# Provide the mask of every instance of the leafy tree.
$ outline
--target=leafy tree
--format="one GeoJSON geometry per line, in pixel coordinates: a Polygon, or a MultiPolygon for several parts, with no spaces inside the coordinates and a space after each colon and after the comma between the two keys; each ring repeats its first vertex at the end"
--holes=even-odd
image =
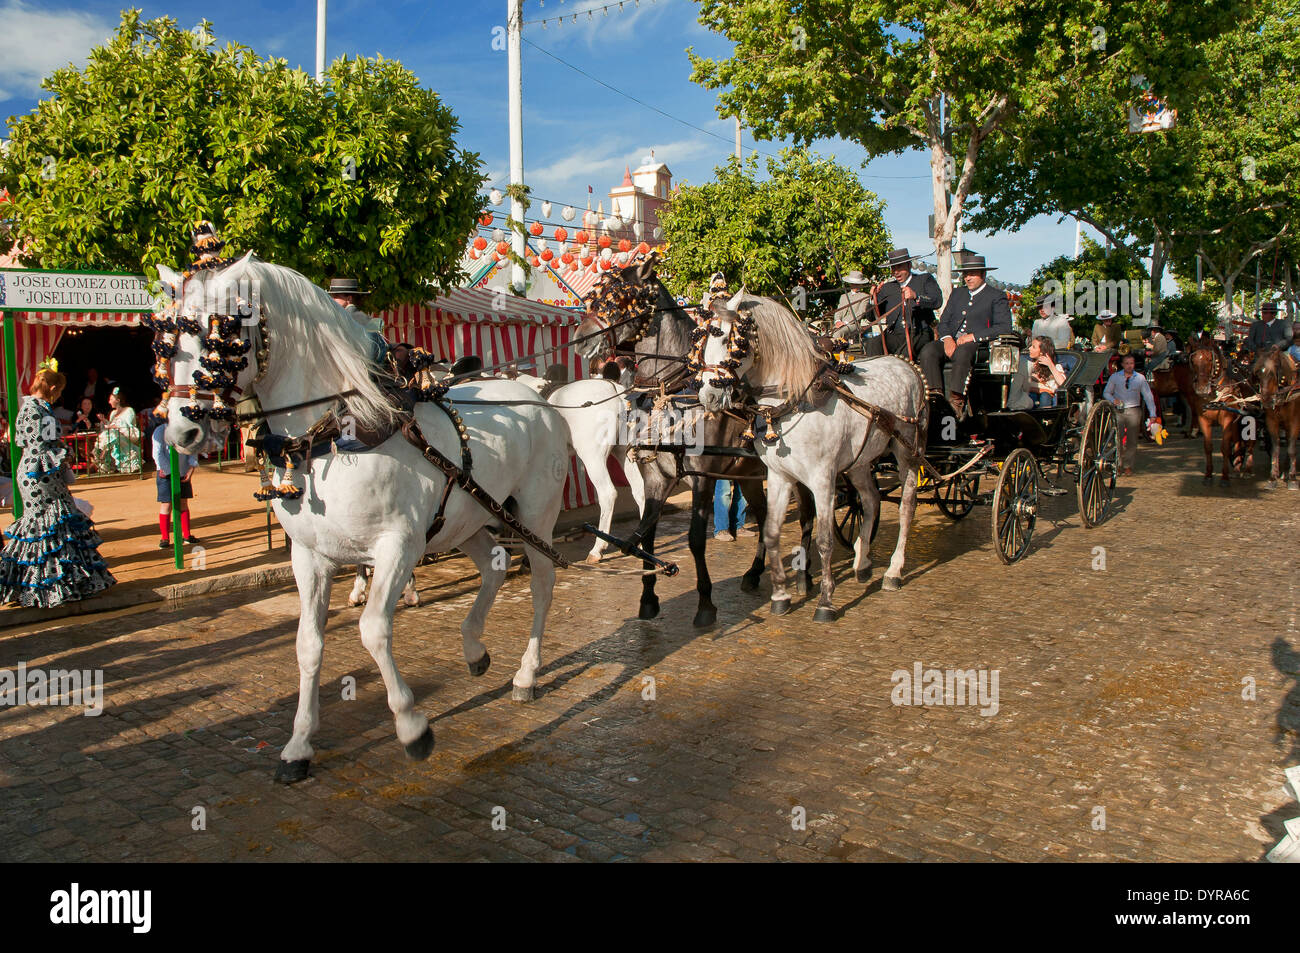
{"type": "Polygon", "coordinates": [[[861,144],[873,155],[919,148],[929,150],[939,282],[949,289],[951,244],[983,150],[1014,116],[1050,112],[1057,102],[1072,96],[1085,75],[1119,88],[1134,74],[1146,75],[1157,90],[1176,92],[1171,81],[1201,64],[1198,44],[1235,25],[1240,10],[1254,0],[1209,0],[1199,3],[1151,3],[1146,0],[1007,0],[997,3],[956,3],[944,0],[702,0],[700,22],[734,42],[733,56],[722,61],[700,58],[690,51],[695,81],[720,92],[721,113],[739,116],[761,138],[788,136],[801,143],[835,135],[861,144]]]}
{"type": "Polygon", "coordinates": [[[743,283],[747,290],[806,306],[814,316],[837,303],[833,295],[844,270],[858,268],[868,273],[887,256],[891,241],[882,217],[883,205],[875,194],[863,186],[853,171],[801,149],[787,149],[766,162],[767,179],[759,182],[756,156],[742,165],[734,158],[715,170],[715,180],[698,186],[682,185],[675,191],[672,203],[660,214],[666,242],[665,269],[672,290],[698,298],[714,272],[721,271],[735,290],[743,283]]]}
{"type": "MultiPolygon", "coordinates": [[[[1073,294],[1076,300],[1063,299],[1061,310],[1071,316],[1071,326],[1077,336],[1090,337],[1096,322],[1095,314],[1109,305],[1103,299],[1102,288],[1114,289],[1119,282],[1129,286],[1135,281],[1141,289],[1142,304],[1146,303],[1148,274],[1142,263],[1122,249],[1107,250],[1094,241],[1085,239],[1079,257],[1062,255],[1037,268],[1021,298],[1027,305],[1021,310],[1020,323],[1028,329],[1038,314],[1033,302],[1042,294],[1073,294]]],[[[1128,299],[1130,314],[1111,306],[1117,312],[1117,325],[1129,328],[1133,323],[1131,312],[1138,310],[1139,304],[1130,294],[1128,299]]]]}
{"type": "Polygon", "coordinates": [[[11,145],[0,161],[0,185],[9,188],[15,239],[25,246],[28,265],[147,272],[156,264],[185,262],[189,223],[201,217],[214,221],[231,251],[250,250],[320,281],[332,274],[354,274],[374,291],[373,306],[428,297],[428,282],[455,282],[465,241],[481,208],[479,157],[456,146],[457,118],[396,61],[363,58],[335,60],[321,85],[280,59],[264,59],[236,43],[215,49],[209,24],[183,32],[170,17],[144,21],[131,9],[107,44],[93,51],[85,69],[61,68],[42,84],[49,93],[29,115],[10,119],[11,145]]]}
{"type": "Polygon", "coordinates": [[[1218,321],[1215,305],[1215,298],[1207,294],[1201,294],[1194,291],[1185,291],[1163,300],[1160,316],[1160,325],[1178,335],[1180,341],[1185,344],[1204,328],[1216,326],[1218,321]]]}
{"type": "Polygon", "coordinates": [[[1197,250],[1203,253],[1204,270],[1225,293],[1256,254],[1278,250],[1279,277],[1289,272],[1295,249],[1285,241],[1297,232],[1282,204],[1298,188],[1300,92],[1296,63],[1300,55],[1300,1],[1266,0],[1254,14],[1205,45],[1205,63],[1175,89],[1180,114],[1173,130],[1139,135],[1128,133],[1125,116],[1133,91],[1102,77],[1084,77],[1071,97],[1059,99],[1050,110],[1020,114],[1007,126],[1008,135],[991,145],[976,175],[977,207],[969,222],[974,229],[1016,229],[1038,214],[1070,215],[1091,225],[1134,255],[1150,254],[1153,283],[1158,292],[1166,265],[1172,260],[1182,273],[1194,273],[1197,250]]]}

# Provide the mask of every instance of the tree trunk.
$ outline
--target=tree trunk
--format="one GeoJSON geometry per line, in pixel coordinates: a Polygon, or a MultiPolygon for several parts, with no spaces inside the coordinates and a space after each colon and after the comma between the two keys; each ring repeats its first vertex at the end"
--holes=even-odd
{"type": "Polygon", "coordinates": [[[949,198],[947,176],[950,161],[949,154],[941,137],[930,139],[932,185],[934,212],[934,246],[936,254],[936,277],[942,293],[945,307],[953,286],[951,253],[956,221],[949,223],[949,198]]]}
{"type": "Polygon", "coordinates": [[[1227,309],[1224,328],[1226,333],[1231,327],[1231,323],[1233,319],[1233,298],[1235,286],[1236,272],[1225,277],[1223,284],[1224,299],[1227,309]]]}
{"type": "Polygon", "coordinates": [[[1167,259],[1166,246],[1161,233],[1158,227],[1155,231],[1152,251],[1150,272],[1152,285],[1148,303],[1149,313],[1148,317],[1152,324],[1158,324],[1161,296],[1161,286],[1167,259]]]}

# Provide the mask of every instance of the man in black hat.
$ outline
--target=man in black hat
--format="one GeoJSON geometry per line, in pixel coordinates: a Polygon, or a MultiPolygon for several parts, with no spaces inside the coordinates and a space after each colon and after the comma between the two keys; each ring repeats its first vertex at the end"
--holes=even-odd
{"type": "Polygon", "coordinates": [[[1271,347],[1289,348],[1292,337],[1291,321],[1280,317],[1277,302],[1267,301],[1261,306],[1259,318],[1251,324],[1245,344],[1246,350],[1255,356],[1271,347]]]}
{"type": "Polygon", "coordinates": [[[951,363],[953,389],[948,396],[953,408],[961,415],[965,405],[965,392],[975,356],[978,342],[990,340],[1013,331],[1013,318],[1005,294],[986,283],[986,272],[996,269],[987,268],[983,255],[966,254],[954,269],[965,287],[953,290],[938,325],[938,340],[929,343],[921,350],[920,363],[931,394],[944,394],[944,366],[951,363]]]}
{"type": "Polygon", "coordinates": [[[370,292],[361,290],[356,278],[336,278],[330,280],[328,292],[332,299],[355,319],[367,328],[367,333],[371,343],[370,359],[382,366],[386,359],[388,351],[388,345],[382,334],[382,322],[377,319],[373,319],[358,307],[359,299],[370,292]]]}
{"type": "Polygon", "coordinates": [[[935,310],[942,305],[942,292],[936,279],[929,273],[912,271],[911,264],[914,259],[905,248],[891,250],[887,263],[879,266],[891,270],[891,276],[878,285],[873,296],[875,319],[885,322],[882,334],[867,340],[865,349],[868,356],[887,353],[915,361],[923,347],[933,339],[932,327],[935,319],[935,310]]]}

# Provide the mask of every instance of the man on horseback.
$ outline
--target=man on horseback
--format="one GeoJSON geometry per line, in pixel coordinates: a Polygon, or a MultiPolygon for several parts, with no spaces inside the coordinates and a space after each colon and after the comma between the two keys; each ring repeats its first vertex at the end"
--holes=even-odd
{"type": "Polygon", "coordinates": [[[951,364],[951,389],[949,400],[959,416],[963,416],[966,390],[979,342],[990,340],[1013,331],[1013,318],[1005,294],[988,286],[986,280],[987,272],[995,269],[986,267],[984,256],[969,254],[954,267],[965,287],[954,290],[939,321],[937,341],[931,341],[921,350],[920,362],[930,394],[943,396],[944,392],[944,367],[951,364]]]}
{"type": "Polygon", "coordinates": [[[865,342],[865,352],[869,357],[887,353],[915,360],[924,346],[932,340],[936,309],[942,305],[942,294],[936,278],[926,272],[912,272],[911,265],[913,259],[906,248],[892,250],[886,263],[879,267],[891,270],[891,276],[877,286],[873,295],[875,320],[884,322],[882,333],[865,342]]]}

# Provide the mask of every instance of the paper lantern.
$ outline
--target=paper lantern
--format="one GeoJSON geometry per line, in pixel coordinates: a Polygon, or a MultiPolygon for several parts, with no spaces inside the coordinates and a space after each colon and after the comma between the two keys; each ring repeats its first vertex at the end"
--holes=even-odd
{"type": "Polygon", "coordinates": [[[562,243],[566,241],[568,237],[568,231],[562,226],[557,226],[554,232],[554,236],[555,240],[562,243]]]}
{"type": "Polygon", "coordinates": [[[540,259],[534,256],[531,263],[535,267],[540,267],[541,265],[540,259]]]}
{"type": "Polygon", "coordinates": [[[639,239],[642,237],[644,229],[641,222],[638,221],[633,224],[633,234],[639,239]]]}
{"type": "Polygon", "coordinates": [[[588,242],[590,237],[587,231],[583,230],[579,230],[574,237],[576,242],[581,245],[586,245],[588,242]]]}
{"type": "Polygon", "coordinates": [[[547,240],[543,238],[538,240],[537,245],[539,251],[546,250],[548,246],[547,240]]]}
{"type": "Polygon", "coordinates": [[[535,222],[528,228],[532,235],[539,236],[543,233],[543,225],[539,222],[535,222]]]}
{"type": "Polygon", "coordinates": [[[497,189],[493,189],[489,196],[489,202],[493,205],[498,206],[502,204],[503,198],[501,191],[497,189]]]}
{"type": "Polygon", "coordinates": [[[574,255],[568,252],[566,252],[561,255],[561,261],[566,264],[572,264],[574,260],[574,255]]]}
{"type": "Polygon", "coordinates": [[[591,266],[594,260],[592,256],[588,255],[584,255],[581,259],[581,264],[585,267],[591,266]]]}
{"type": "Polygon", "coordinates": [[[629,256],[627,252],[622,252],[618,257],[618,261],[620,265],[625,265],[628,261],[629,256]]]}
{"type": "Polygon", "coordinates": [[[491,227],[494,218],[490,212],[486,212],[479,218],[479,223],[484,227],[491,227]]]}
{"type": "Polygon", "coordinates": [[[610,261],[603,259],[599,262],[599,267],[603,270],[608,270],[611,266],[610,261]]]}
{"type": "Polygon", "coordinates": [[[549,262],[554,256],[554,252],[549,249],[546,249],[542,251],[540,256],[543,261],[549,262]]]}
{"type": "Polygon", "coordinates": [[[576,215],[575,209],[571,206],[565,206],[561,213],[561,217],[566,221],[572,222],[576,215]]]}
{"type": "Polygon", "coordinates": [[[499,255],[504,256],[509,253],[510,247],[508,243],[504,241],[498,241],[496,248],[499,255]]]}
{"type": "Polygon", "coordinates": [[[541,206],[543,218],[550,218],[552,211],[552,203],[548,201],[544,201],[541,206]]]}
{"type": "Polygon", "coordinates": [[[649,253],[649,247],[646,242],[642,241],[638,245],[636,250],[638,254],[643,255],[649,253]]]}
{"type": "Polygon", "coordinates": [[[487,247],[487,240],[484,236],[479,236],[474,239],[473,245],[474,249],[481,251],[487,247]]]}
{"type": "Polygon", "coordinates": [[[618,244],[618,247],[621,252],[628,252],[632,246],[630,241],[626,239],[621,239],[618,244]]]}
{"type": "Polygon", "coordinates": [[[495,242],[500,242],[504,240],[505,235],[503,230],[499,227],[493,229],[492,236],[492,240],[495,242]]]}
{"type": "Polygon", "coordinates": [[[597,219],[596,213],[588,209],[584,214],[583,223],[587,228],[591,228],[595,226],[597,219]]]}
{"type": "Polygon", "coordinates": [[[661,239],[663,234],[662,227],[656,226],[653,232],[653,237],[657,240],[661,239]]]}
{"type": "Polygon", "coordinates": [[[599,257],[600,256],[601,260],[609,260],[612,256],[613,252],[610,248],[606,247],[601,249],[599,257]]]}
{"type": "Polygon", "coordinates": [[[598,245],[603,249],[607,249],[611,243],[611,238],[607,235],[601,235],[598,240],[598,245]]]}

